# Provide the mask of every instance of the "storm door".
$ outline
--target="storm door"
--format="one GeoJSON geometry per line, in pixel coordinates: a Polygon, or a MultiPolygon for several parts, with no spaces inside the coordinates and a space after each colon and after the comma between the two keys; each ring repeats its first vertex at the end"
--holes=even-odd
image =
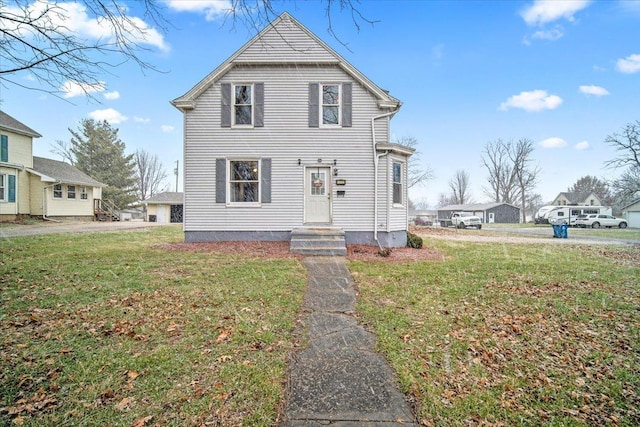
{"type": "Polygon", "coordinates": [[[305,171],[305,223],[316,224],[331,224],[331,210],[330,167],[308,167],[305,171]]]}

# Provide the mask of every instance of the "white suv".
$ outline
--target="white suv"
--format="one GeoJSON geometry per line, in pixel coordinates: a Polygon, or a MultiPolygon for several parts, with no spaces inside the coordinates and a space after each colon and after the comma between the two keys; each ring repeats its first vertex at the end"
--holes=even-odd
{"type": "Polygon", "coordinates": [[[621,218],[617,218],[610,215],[602,214],[590,214],[588,215],[580,215],[575,221],[575,225],[584,228],[588,227],[595,228],[605,227],[612,228],[610,227],[626,228],[628,224],[626,220],[621,218]]]}

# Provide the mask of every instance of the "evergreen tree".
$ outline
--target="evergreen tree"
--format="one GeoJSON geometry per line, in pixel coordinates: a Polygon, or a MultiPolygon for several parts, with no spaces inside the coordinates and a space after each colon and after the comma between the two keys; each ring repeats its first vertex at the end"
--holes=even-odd
{"type": "Polygon", "coordinates": [[[134,155],[124,155],[125,145],[118,137],[118,129],[113,129],[107,121],[97,122],[92,119],[83,119],[77,131],[69,129],[72,135],[70,146],[70,150],[75,159],[74,165],[79,169],[95,179],[108,185],[103,191],[102,198],[111,200],[122,209],[136,200],[135,186],[136,182],[135,175],[135,164],[133,159],[134,155]]]}

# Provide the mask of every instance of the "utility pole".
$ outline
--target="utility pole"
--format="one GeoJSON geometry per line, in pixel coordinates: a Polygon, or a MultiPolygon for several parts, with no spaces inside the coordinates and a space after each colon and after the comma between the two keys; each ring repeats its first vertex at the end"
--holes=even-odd
{"type": "Polygon", "coordinates": [[[176,166],[174,170],[174,171],[176,178],[175,191],[178,192],[178,186],[179,168],[179,160],[176,160],[176,166]]]}

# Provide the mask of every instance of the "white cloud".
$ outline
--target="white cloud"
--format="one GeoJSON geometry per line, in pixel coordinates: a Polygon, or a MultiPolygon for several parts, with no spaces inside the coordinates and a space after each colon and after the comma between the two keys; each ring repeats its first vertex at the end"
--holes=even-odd
{"type": "Polygon", "coordinates": [[[579,88],[580,92],[587,95],[591,95],[600,97],[601,96],[605,96],[610,94],[609,91],[602,87],[593,85],[580,85],[579,88]]]}
{"type": "Polygon", "coordinates": [[[64,98],[72,98],[78,96],[83,96],[87,94],[99,92],[103,92],[106,86],[104,82],[99,82],[95,84],[90,84],[67,80],[60,88],[61,91],[64,92],[64,98]]]}
{"type": "Polygon", "coordinates": [[[536,112],[548,109],[551,110],[560,106],[563,101],[558,95],[550,95],[544,90],[535,90],[533,91],[524,91],[517,95],[512,96],[500,105],[499,109],[505,111],[511,108],[520,108],[526,111],[532,112],[536,112]]]}
{"type": "Polygon", "coordinates": [[[192,12],[204,14],[207,21],[212,21],[219,17],[223,17],[227,12],[233,8],[231,1],[227,0],[168,0],[167,5],[173,9],[180,12],[192,12]]]}
{"type": "Polygon", "coordinates": [[[120,95],[118,91],[114,91],[112,92],[108,92],[103,95],[105,99],[110,100],[116,100],[120,98],[120,95]]]}
{"type": "MultiPolygon", "coordinates": [[[[34,19],[38,18],[43,27],[66,31],[82,39],[86,38],[92,40],[111,41],[115,39],[115,32],[109,20],[95,18],[90,16],[85,5],[78,2],[67,2],[40,0],[32,2],[28,7],[28,11],[34,19]]],[[[117,18],[120,26],[131,33],[126,35],[128,39],[138,43],[153,46],[166,51],[168,48],[161,33],[151,27],[141,19],[133,16],[125,17],[117,18]]],[[[15,27],[13,31],[23,31],[15,27]]]]}
{"type": "Polygon", "coordinates": [[[574,148],[579,151],[587,150],[590,146],[589,142],[585,140],[576,144],[575,144],[574,148]]]}
{"type": "Polygon", "coordinates": [[[129,119],[116,110],[109,108],[111,109],[97,110],[89,113],[89,117],[95,120],[100,121],[105,120],[111,124],[118,124],[124,122],[129,119]]]}
{"type": "Polygon", "coordinates": [[[534,32],[531,36],[532,39],[555,41],[563,37],[564,34],[559,27],[554,29],[548,30],[541,30],[534,32]]]}
{"type": "Polygon", "coordinates": [[[530,26],[539,26],[561,19],[565,19],[571,22],[575,21],[574,15],[579,11],[589,6],[590,0],[535,0],[532,4],[524,9],[521,13],[522,18],[530,26]]]}
{"type": "Polygon", "coordinates": [[[540,145],[544,148],[561,148],[566,146],[567,142],[561,138],[557,137],[553,137],[544,140],[540,142],[540,145]]]}
{"type": "Polygon", "coordinates": [[[152,120],[148,118],[138,117],[140,116],[134,116],[134,121],[137,123],[143,123],[145,124],[150,122],[152,120]]]}
{"type": "Polygon", "coordinates": [[[161,127],[161,131],[165,133],[169,133],[174,131],[175,127],[170,125],[162,125],[161,127]]]}
{"type": "Polygon", "coordinates": [[[632,74],[640,71],[640,54],[633,54],[623,59],[618,59],[617,64],[617,68],[620,72],[628,74],[632,74]]]}

